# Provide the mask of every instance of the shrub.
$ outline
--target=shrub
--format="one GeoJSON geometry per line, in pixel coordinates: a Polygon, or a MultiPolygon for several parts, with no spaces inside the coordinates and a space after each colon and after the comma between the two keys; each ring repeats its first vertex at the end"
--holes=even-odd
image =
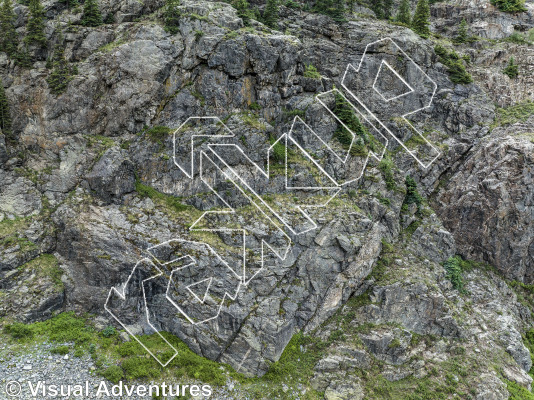
{"type": "Polygon", "coordinates": [[[28,326],[22,323],[17,322],[13,323],[13,324],[5,326],[4,331],[6,333],[7,333],[16,339],[22,339],[29,338],[33,337],[34,333],[34,331],[28,326]]]}
{"type": "Polygon", "coordinates": [[[164,126],[157,125],[153,127],[146,131],[146,134],[151,141],[157,143],[161,143],[172,131],[172,129],[164,126]]]}
{"type": "Polygon", "coordinates": [[[49,351],[53,354],[65,355],[69,353],[70,349],[69,346],[68,346],[62,345],[64,346],[59,346],[52,349],[49,351]]]}
{"type": "Polygon", "coordinates": [[[397,187],[396,186],[394,179],[393,168],[394,164],[390,157],[384,157],[380,162],[378,167],[381,172],[386,183],[386,186],[388,190],[393,190],[397,187]]]}
{"type": "Polygon", "coordinates": [[[286,157],[286,147],[285,145],[281,143],[281,141],[276,142],[276,139],[272,136],[270,136],[269,140],[272,146],[274,144],[271,154],[271,159],[278,163],[285,163],[286,157]]]}
{"type": "Polygon", "coordinates": [[[303,74],[304,77],[310,78],[318,80],[321,79],[321,75],[320,74],[317,70],[315,66],[311,65],[307,65],[306,67],[305,65],[305,70],[303,74]]]}
{"type": "Polygon", "coordinates": [[[503,73],[512,79],[518,77],[519,73],[518,65],[514,64],[514,59],[515,58],[511,57],[508,63],[508,64],[503,71],[503,73]]]}
{"type": "Polygon", "coordinates": [[[172,34],[175,34],[179,32],[179,24],[181,13],[178,7],[180,3],[179,0],[167,0],[165,6],[163,14],[163,18],[164,22],[165,30],[172,34]]]}
{"type": "Polygon", "coordinates": [[[124,377],[124,373],[122,369],[118,366],[114,365],[107,368],[101,373],[103,377],[114,383],[118,383],[124,377]]]}
{"type": "Polygon", "coordinates": [[[111,337],[112,336],[116,335],[117,331],[116,330],[113,326],[108,326],[102,331],[102,335],[107,338],[111,337]]]}
{"type": "Polygon", "coordinates": [[[439,61],[447,67],[447,71],[449,75],[452,82],[458,84],[468,84],[472,82],[472,78],[465,68],[464,61],[457,53],[453,51],[449,52],[443,46],[437,45],[435,48],[435,52],[439,57],[439,61]]]}
{"type": "Polygon", "coordinates": [[[504,12],[514,13],[519,12],[523,12],[527,11],[524,0],[491,0],[491,4],[495,5],[500,10],[504,12]]]}
{"type": "Polygon", "coordinates": [[[404,200],[404,204],[416,204],[418,209],[420,209],[422,202],[422,198],[418,192],[416,183],[414,179],[410,176],[406,176],[405,180],[406,190],[406,195],[404,200]]]}

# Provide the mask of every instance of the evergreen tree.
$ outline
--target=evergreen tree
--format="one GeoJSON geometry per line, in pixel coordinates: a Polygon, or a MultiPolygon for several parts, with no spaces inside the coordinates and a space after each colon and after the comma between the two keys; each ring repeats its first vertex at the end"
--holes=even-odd
{"type": "Polygon", "coordinates": [[[0,12],[0,32],[3,34],[0,38],[0,51],[4,51],[11,57],[15,56],[17,51],[18,45],[18,36],[15,27],[14,23],[16,18],[13,8],[11,0],[4,0],[1,7],[0,12]]]}
{"type": "Polygon", "coordinates": [[[2,82],[0,79],[0,128],[5,136],[9,137],[11,134],[12,124],[7,97],[5,93],[4,87],[2,82]]]}
{"type": "Polygon", "coordinates": [[[399,9],[396,19],[399,22],[408,25],[410,25],[411,21],[411,16],[410,5],[409,0],[402,0],[399,9]]]}
{"type": "Polygon", "coordinates": [[[276,0],[267,0],[266,6],[263,15],[263,22],[268,26],[271,28],[277,28],[277,24],[279,16],[279,10],[278,1],[276,0]]]}
{"type": "Polygon", "coordinates": [[[382,0],[383,2],[383,14],[384,18],[389,19],[392,15],[393,0],[382,0]]]}
{"type": "Polygon", "coordinates": [[[245,0],[232,0],[232,5],[237,11],[238,16],[242,19],[245,26],[248,26],[251,18],[252,18],[253,14],[252,10],[250,8],[249,3],[245,0]]]}
{"type": "Polygon", "coordinates": [[[528,10],[525,7],[525,0],[491,0],[491,3],[499,8],[501,11],[513,13],[520,12],[524,12],[528,10]]]}
{"type": "Polygon", "coordinates": [[[323,14],[326,14],[331,7],[332,5],[332,1],[330,0],[317,0],[315,3],[313,10],[315,12],[323,14]]]}
{"type": "Polygon", "coordinates": [[[428,0],[419,0],[417,4],[413,19],[411,25],[413,30],[422,37],[427,39],[430,34],[430,30],[429,28],[430,22],[430,9],[429,5],[428,0]]]}
{"type": "Polygon", "coordinates": [[[170,34],[175,34],[179,32],[179,25],[181,13],[178,8],[179,4],[179,0],[167,0],[164,11],[163,16],[165,28],[170,34]]]}
{"type": "Polygon", "coordinates": [[[52,93],[57,94],[62,93],[67,87],[69,82],[73,79],[73,75],[77,74],[77,70],[75,66],[71,66],[65,58],[64,53],[63,35],[59,33],[58,40],[55,46],[52,61],[52,70],[47,80],[52,93]]]}
{"type": "Polygon", "coordinates": [[[100,12],[97,0],[86,0],[84,4],[83,14],[81,24],[85,26],[94,27],[101,25],[103,23],[102,16],[100,12]]]}
{"type": "Polygon", "coordinates": [[[45,16],[43,7],[39,0],[30,0],[29,7],[29,17],[28,22],[26,27],[27,31],[27,34],[24,40],[28,45],[36,45],[42,48],[45,48],[47,44],[46,41],[46,37],[44,33],[45,24],[44,21],[45,16]]]}
{"type": "Polygon", "coordinates": [[[459,26],[458,32],[456,37],[454,41],[457,43],[466,43],[468,40],[468,28],[467,23],[465,19],[463,19],[459,26]]]}
{"type": "Polygon", "coordinates": [[[518,65],[515,64],[514,59],[515,58],[511,57],[506,67],[503,71],[503,73],[512,79],[518,77],[519,73],[518,65]]]}
{"type": "Polygon", "coordinates": [[[372,3],[371,8],[377,18],[382,19],[384,18],[383,3],[384,0],[374,0],[372,3]]]}
{"type": "Polygon", "coordinates": [[[342,22],[346,21],[345,16],[344,18],[345,8],[345,0],[333,0],[332,8],[329,15],[337,22],[342,22]]]}

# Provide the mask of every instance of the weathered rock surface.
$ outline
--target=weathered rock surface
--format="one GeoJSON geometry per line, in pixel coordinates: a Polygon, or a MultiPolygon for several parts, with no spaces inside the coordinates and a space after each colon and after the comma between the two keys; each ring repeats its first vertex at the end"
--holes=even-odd
{"type": "Polygon", "coordinates": [[[534,166],[534,145],[529,138],[532,124],[514,126],[507,129],[502,128],[494,131],[491,137],[484,140],[469,152],[461,169],[450,178],[440,195],[437,204],[437,210],[445,225],[454,235],[460,253],[469,258],[483,261],[496,266],[509,278],[531,284],[534,280],[532,267],[534,263],[534,232],[533,227],[534,200],[533,195],[534,181],[532,177],[534,166]]]}

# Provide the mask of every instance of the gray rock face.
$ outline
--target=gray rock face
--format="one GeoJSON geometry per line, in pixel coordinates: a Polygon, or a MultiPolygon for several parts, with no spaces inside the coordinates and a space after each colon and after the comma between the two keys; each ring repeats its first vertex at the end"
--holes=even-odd
{"type": "Polygon", "coordinates": [[[529,283],[534,282],[533,268],[534,262],[534,227],[533,223],[534,203],[533,191],[534,183],[531,171],[534,165],[534,145],[528,138],[529,127],[523,127],[519,125],[501,133],[494,132],[494,136],[483,141],[471,151],[461,169],[448,182],[438,199],[438,212],[446,227],[454,234],[459,251],[466,257],[486,262],[496,266],[509,278],[529,283]]]}
{"type": "MultiPolygon", "coordinates": [[[[470,65],[483,84],[454,85],[432,49],[434,45],[406,28],[357,16],[341,26],[325,16],[282,7],[279,27],[284,33],[271,31],[255,21],[245,29],[235,10],[227,3],[181,1],[179,33],[172,35],[151,19],[160,17],[163,1],[101,1],[103,14],[115,16],[116,25],[65,28],[66,56],[80,71],[61,96],[50,93],[44,61],[27,70],[15,66],[0,54],[0,72],[14,116],[14,132],[18,142],[10,152],[10,161],[0,134],[0,219],[26,217],[32,224],[0,238],[0,287],[8,293],[0,315],[17,314],[28,320],[46,317],[59,308],[108,316],[103,307],[112,286],[120,287],[149,247],[175,238],[203,242],[223,250],[231,265],[241,265],[239,241],[232,232],[196,233],[188,229],[207,210],[223,206],[221,197],[239,210],[235,219],[222,215],[209,222],[249,228],[250,250],[258,249],[262,240],[283,242],[234,186],[224,180],[217,185],[218,198],[196,174],[191,180],[178,169],[172,157],[188,157],[189,138],[178,138],[179,152],[174,154],[172,136],[153,137],[142,128],[160,125],[176,128],[190,116],[219,116],[236,134],[237,143],[246,155],[263,167],[272,141],[290,130],[294,115],[299,115],[330,142],[337,127],[314,99],[317,93],[338,87],[348,64],[357,65],[367,44],[389,36],[393,38],[439,86],[432,106],[413,116],[413,123],[445,154],[425,172],[391,140],[395,190],[387,190],[382,174],[371,160],[361,182],[343,190],[335,201],[310,213],[318,228],[302,235],[291,234],[292,246],[284,261],[273,260],[231,301],[220,296],[221,311],[217,320],[196,326],[179,316],[166,297],[162,282],[149,285],[149,306],[157,310],[152,321],[157,328],[175,333],[197,353],[231,365],[246,375],[261,375],[277,360],[296,331],[314,334],[356,294],[368,291],[370,301],[351,314],[347,336],[364,323],[381,325],[352,336],[359,349],[345,343],[316,365],[315,387],[331,400],[365,399],[362,380],[353,378],[355,369],[370,369],[377,358],[387,365],[382,371],[387,380],[426,376],[425,365],[444,360],[463,339],[471,355],[479,346],[496,357],[507,357],[508,376],[527,387],[530,383],[521,373],[529,369],[529,354],[520,337],[530,318],[503,282],[473,271],[466,283],[474,308],[453,289],[440,263],[457,252],[492,263],[513,278],[532,283],[534,245],[532,241],[532,145],[525,139],[509,136],[486,138],[496,110],[491,100],[504,96],[496,88],[503,84],[500,67],[485,74],[470,65]],[[30,274],[18,274],[17,268],[43,253],[56,252],[62,263],[64,291],[55,292],[48,281],[36,286],[35,301],[15,302],[29,290],[30,274]],[[405,175],[415,176],[422,193],[431,193],[445,170],[453,176],[437,197],[439,215],[419,216],[415,204],[403,211],[405,175]],[[379,282],[368,278],[387,242],[399,240],[405,246],[388,265],[390,277],[379,282]],[[143,183],[160,192],[150,200],[135,193],[136,172],[143,183]],[[437,342],[415,351],[410,341],[417,335],[438,336],[437,342]],[[319,69],[320,79],[302,76],[310,64],[319,69]],[[476,341],[482,332],[487,334],[481,344],[476,341]],[[409,235],[412,224],[421,224],[409,235]],[[417,351],[422,360],[411,360],[417,351]]],[[[433,4],[434,28],[439,31],[465,15],[474,32],[500,38],[510,34],[512,25],[531,27],[531,12],[518,16],[496,13],[487,0],[433,4]]],[[[324,199],[326,191],[303,196],[289,191],[278,164],[268,180],[255,180],[251,185],[270,204],[286,211],[303,197],[324,199]]],[[[153,333],[144,315],[144,297],[138,287],[147,270],[135,275],[129,300],[115,305],[128,326],[135,326],[135,333],[153,333]]],[[[324,161],[324,168],[338,179],[349,169],[306,136],[300,143],[324,161]]],[[[495,374],[485,374],[475,383],[478,398],[506,398],[506,390],[495,374]]],[[[290,161],[289,181],[305,186],[316,181],[309,164],[290,161]]],[[[475,64],[505,61],[509,53],[494,48],[470,55],[475,64]]],[[[250,163],[227,151],[230,166],[246,179],[253,175],[250,163]]],[[[65,21],[72,16],[58,3],[46,2],[47,15],[65,21]]],[[[529,97],[529,86],[519,95],[511,86],[506,104],[529,97]]],[[[17,27],[23,27],[28,7],[16,5],[17,27]]],[[[410,128],[395,125],[403,142],[415,138],[410,128]]],[[[397,117],[385,103],[379,113],[388,120],[397,117]]],[[[56,37],[54,20],[48,20],[47,36],[56,37]]],[[[531,53],[523,48],[517,50],[526,65],[531,53]]],[[[201,267],[210,265],[204,252],[201,267]]],[[[216,280],[225,280],[217,269],[216,280]]]]}
{"type": "Polygon", "coordinates": [[[534,4],[526,2],[527,12],[511,14],[505,12],[499,11],[497,7],[484,0],[455,0],[451,2],[434,4],[431,9],[433,20],[432,24],[434,29],[441,32],[448,32],[452,26],[458,27],[463,18],[469,23],[470,34],[490,39],[499,39],[510,36],[516,29],[520,31],[526,31],[534,26],[534,4]]]}
{"type": "Polygon", "coordinates": [[[122,196],[135,190],[135,171],[134,164],[126,158],[126,153],[117,148],[111,148],[105,152],[99,161],[95,165],[90,173],[86,177],[90,187],[95,193],[108,203],[114,200],[120,199],[122,196]]]}

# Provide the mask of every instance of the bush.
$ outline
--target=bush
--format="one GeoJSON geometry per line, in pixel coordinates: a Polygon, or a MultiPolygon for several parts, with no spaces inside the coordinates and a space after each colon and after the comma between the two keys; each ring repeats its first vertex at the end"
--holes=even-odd
{"type": "Polygon", "coordinates": [[[446,271],[446,278],[450,280],[454,288],[462,293],[466,293],[464,287],[463,276],[463,272],[468,270],[472,268],[472,262],[463,259],[459,256],[454,256],[445,261],[443,265],[446,271]]]}
{"type": "Polygon", "coordinates": [[[50,350],[51,353],[54,354],[64,355],[68,354],[70,350],[69,346],[59,346],[50,350]]]}
{"type": "Polygon", "coordinates": [[[519,73],[518,65],[514,64],[514,59],[515,58],[511,57],[508,63],[508,64],[503,71],[503,74],[507,75],[509,78],[513,79],[517,77],[518,77],[519,73]]]}
{"type": "Polygon", "coordinates": [[[453,51],[449,52],[443,47],[438,44],[435,48],[435,52],[439,57],[439,61],[444,64],[447,68],[448,73],[452,82],[458,84],[468,84],[473,82],[472,78],[465,68],[464,61],[457,53],[453,51]]]}
{"type": "Polygon", "coordinates": [[[102,331],[102,335],[107,338],[111,337],[112,336],[116,335],[117,331],[116,330],[113,326],[108,326],[102,331]]]}
{"type": "Polygon", "coordinates": [[[4,332],[10,334],[13,338],[18,339],[30,338],[33,337],[34,333],[32,329],[28,326],[22,323],[16,322],[14,324],[8,325],[4,328],[4,332]]]}
{"type": "Polygon", "coordinates": [[[491,4],[495,5],[500,10],[504,12],[514,13],[519,12],[523,12],[527,11],[524,0],[491,0],[491,4]]]}
{"type": "Polygon", "coordinates": [[[320,74],[317,70],[315,66],[311,65],[307,65],[306,67],[305,65],[305,70],[303,74],[304,77],[310,78],[318,80],[321,79],[321,75],[320,74]]]}
{"type": "Polygon", "coordinates": [[[122,369],[118,366],[114,365],[107,368],[101,373],[103,377],[114,383],[118,383],[124,377],[124,373],[122,369]]]}
{"type": "Polygon", "coordinates": [[[181,13],[178,7],[180,3],[179,0],[167,0],[164,8],[163,17],[165,30],[172,34],[175,34],[179,32],[179,24],[181,13]]]}
{"type": "Polygon", "coordinates": [[[81,24],[85,26],[92,27],[100,26],[103,22],[102,16],[100,12],[97,0],[85,0],[82,19],[81,20],[81,24]]]}
{"type": "Polygon", "coordinates": [[[274,144],[271,154],[271,159],[278,163],[285,163],[286,157],[286,147],[285,145],[281,143],[281,141],[276,142],[276,139],[272,136],[270,136],[269,140],[272,146],[274,144]]]}
{"type": "Polygon", "coordinates": [[[390,157],[384,157],[380,162],[378,167],[381,172],[386,183],[386,186],[388,190],[393,190],[397,187],[396,186],[394,179],[393,168],[394,164],[390,157]]]}
{"type": "Polygon", "coordinates": [[[416,204],[418,209],[419,210],[422,204],[422,198],[418,192],[417,190],[417,186],[415,181],[412,177],[408,176],[405,179],[405,183],[407,191],[406,190],[406,195],[404,200],[404,204],[416,204]]]}

